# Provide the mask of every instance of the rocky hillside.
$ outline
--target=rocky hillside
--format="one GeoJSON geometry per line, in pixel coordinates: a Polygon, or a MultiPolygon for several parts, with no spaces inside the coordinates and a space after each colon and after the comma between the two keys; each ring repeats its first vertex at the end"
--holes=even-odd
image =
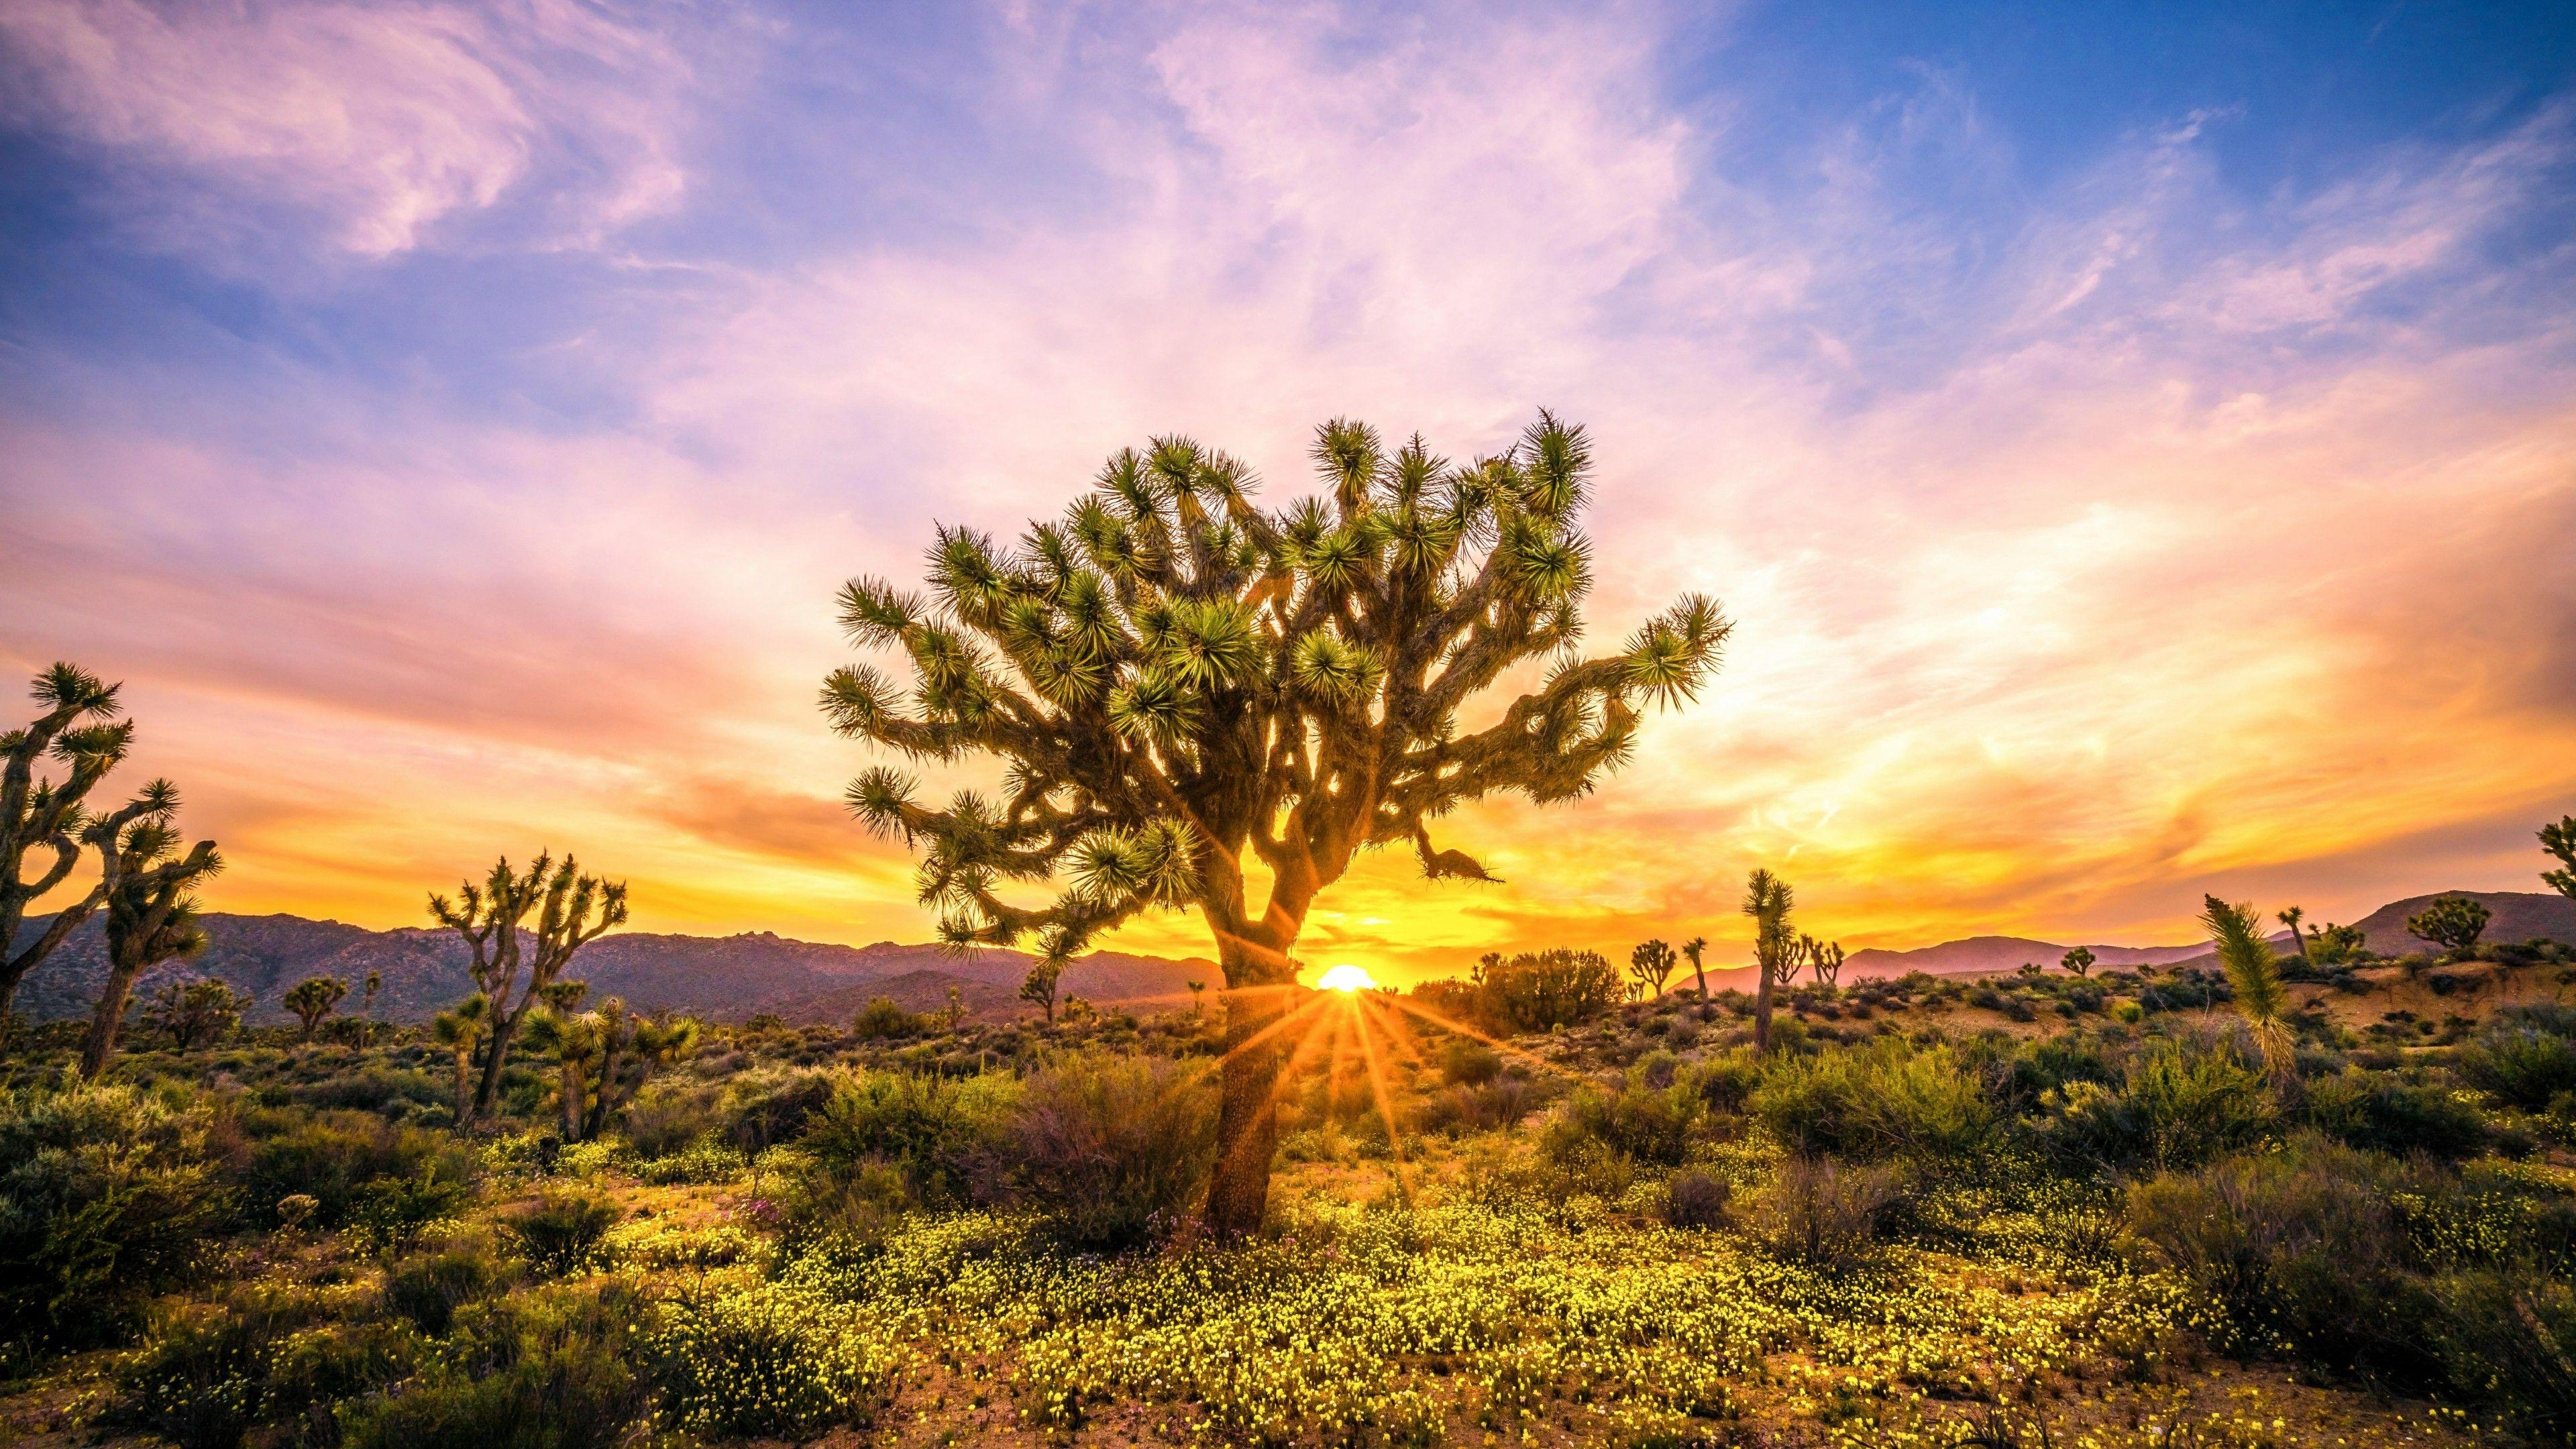
{"type": "MultiPolygon", "coordinates": [[[[765,931],[721,938],[636,932],[612,934],[583,949],[569,974],[591,982],[594,998],[614,995],[647,1010],[673,1009],[725,1020],[769,1012],[801,1020],[842,1019],[873,995],[887,995],[916,1010],[944,1004],[948,985],[957,984],[970,1008],[1008,1009],[1032,959],[1022,952],[987,949],[959,958],[934,945],[886,942],[854,947],[790,940],[765,931]]],[[[345,1009],[356,1010],[366,973],[379,972],[384,983],[374,1010],[389,1020],[418,1021],[455,1002],[471,990],[466,949],[453,933],[417,927],[383,931],[289,915],[245,916],[214,913],[204,918],[211,944],[203,957],[176,969],[217,976],[252,994],[260,1020],[280,1019],[279,999],[296,982],[316,974],[338,976],[352,987],[345,1009]]],[[[1186,1004],[1189,980],[1214,981],[1214,963],[1101,952],[1077,960],[1059,989],[1101,1003],[1186,1004]]],[[[94,920],[21,984],[17,1008],[38,1020],[86,1013],[105,974],[104,940],[94,920]]]]}

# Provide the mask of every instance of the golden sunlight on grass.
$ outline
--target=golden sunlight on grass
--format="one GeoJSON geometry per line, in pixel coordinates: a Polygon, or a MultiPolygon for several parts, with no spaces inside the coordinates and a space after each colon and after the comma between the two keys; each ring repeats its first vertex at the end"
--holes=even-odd
{"type": "Polygon", "coordinates": [[[1345,963],[1332,966],[1318,981],[1318,989],[1345,992],[1356,992],[1375,988],[1377,984],[1365,968],[1356,964],[1345,963]]]}

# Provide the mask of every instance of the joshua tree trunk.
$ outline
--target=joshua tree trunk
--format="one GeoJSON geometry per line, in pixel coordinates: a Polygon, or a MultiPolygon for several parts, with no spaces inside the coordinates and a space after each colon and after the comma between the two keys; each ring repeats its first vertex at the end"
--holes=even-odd
{"type": "Polygon", "coordinates": [[[102,988],[84,1044],[81,1070],[85,1080],[95,1081],[100,1078],[113,1056],[133,983],[142,967],[139,961],[112,961],[108,977],[102,988]]]}
{"type": "Polygon", "coordinates": [[[567,1050],[559,1067],[563,1140],[568,1144],[582,1141],[584,1084],[585,1071],[579,1059],[567,1050]]]}
{"type": "Polygon", "coordinates": [[[1288,958],[1300,925],[1274,902],[1271,921],[1236,932],[1216,921],[1220,965],[1227,983],[1225,1044],[1216,1158],[1205,1213],[1206,1226],[1216,1237],[1235,1238],[1258,1232],[1265,1218],[1272,1166],[1278,1140],[1277,1107],[1279,1079],[1293,1042],[1286,1031],[1274,1030],[1294,1007],[1288,989],[1294,980],[1294,963],[1288,958]]]}
{"type": "Polygon", "coordinates": [[[1758,1053],[1768,1051],[1771,1042],[1774,993],[1774,966],[1767,956],[1760,963],[1755,1015],[1755,1044],[1758,1053]]]}

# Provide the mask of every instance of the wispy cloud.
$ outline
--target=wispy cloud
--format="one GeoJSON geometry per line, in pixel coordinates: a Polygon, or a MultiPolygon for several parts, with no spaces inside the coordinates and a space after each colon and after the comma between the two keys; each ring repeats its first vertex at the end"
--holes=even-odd
{"type": "Polygon", "coordinates": [[[14,82],[16,119],[131,158],[149,195],[135,203],[140,222],[169,246],[202,248],[208,232],[272,221],[312,226],[325,246],[368,258],[410,251],[447,217],[494,207],[535,178],[548,185],[551,231],[564,240],[590,239],[676,202],[687,182],[671,137],[691,68],[671,38],[612,10],[570,0],[521,0],[506,5],[332,3],[328,0],[254,0],[245,4],[159,6],[142,0],[26,0],[0,11],[0,49],[14,82]]]}
{"type": "MultiPolygon", "coordinates": [[[[814,722],[810,689],[839,655],[824,601],[840,575],[910,570],[935,518],[1007,532],[1066,503],[1111,448],[1179,428],[1248,456],[1279,498],[1301,490],[1305,430],[1352,412],[1461,456],[1504,444],[1542,403],[1589,422],[1601,443],[1599,638],[1686,588],[1720,593],[1743,630],[1706,706],[1652,722],[1639,768],[1571,809],[1494,802],[1452,827],[1510,886],[1424,890],[1403,856],[1372,858],[1324,904],[1309,952],[1427,968],[1544,940],[1619,945],[1651,930],[1734,939],[1733,896],[1750,863],[1785,867],[1820,925],[1857,946],[1988,928],[2104,937],[2180,930],[2203,888],[2297,890],[2330,915],[2365,909],[2409,861],[2429,886],[2510,884],[2494,825],[2576,792],[2576,561],[2576,377],[2561,253],[2526,236],[2569,185],[2571,117],[2556,108],[2450,146],[2372,147],[2305,182],[2253,195],[2228,185],[2214,150],[2234,116],[2185,109],[2035,182],[1967,69],[1916,66],[1790,148],[1747,158],[1730,52],[1677,97],[1665,15],[1457,7],[1409,13],[1322,6],[999,11],[945,99],[1048,185],[945,188],[940,228],[821,238],[773,260],[650,258],[701,267],[686,291],[599,289],[630,343],[583,351],[619,398],[615,431],[345,392],[326,448],[15,421],[18,592],[121,604],[22,610],[39,648],[148,661],[173,735],[227,780],[253,738],[276,774],[369,778],[415,822],[395,848],[358,794],[229,789],[250,848],[226,889],[271,906],[378,898],[357,872],[260,864],[369,849],[445,858],[553,830],[630,863],[649,920],[872,937],[921,933],[899,852],[833,835],[826,801],[859,759],[814,722]]],[[[453,218],[628,134],[675,179],[690,165],[652,122],[582,131],[576,104],[489,55],[500,21],[401,10],[474,120],[434,166],[397,118],[345,142],[305,205],[396,247],[435,251],[453,218]],[[349,177],[459,177],[394,190],[349,177]]],[[[265,164],[79,103],[61,62],[46,94],[91,137],[206,170],[265,164]]],[[[686,74],[651,42],[581,29],[619,96],[686,74]]],[[[1140,925],[1125,945],[1200,950],[1194,922],[1140,925]]],[[[242,78],[296,47],[243,42],[242,78]]],[[[687,189],[638,192],[692,222],[687,189]]],[[[511,55],[548,15],[512,11],[511,55]]]]}

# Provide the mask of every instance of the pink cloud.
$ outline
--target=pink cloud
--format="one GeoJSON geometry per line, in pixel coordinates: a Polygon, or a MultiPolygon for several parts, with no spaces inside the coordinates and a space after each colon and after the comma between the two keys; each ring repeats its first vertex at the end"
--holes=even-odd
{"type": "Polygon", "coordinates": [[[500,7],[261,0],[245,5],[155,6],[140,0],[26,0],[0,11],[0,49],[25,79],[21,118],[311,218],[331,246],[363,258],[409,251],[445,217],[489,208],[568,148],[592,164],[565,236],[593,236],[673,203],[686,183],[669,134],[673,101],[688,85],[689,66],[663,37],[572,0],[532,0],[500,7]]]}

